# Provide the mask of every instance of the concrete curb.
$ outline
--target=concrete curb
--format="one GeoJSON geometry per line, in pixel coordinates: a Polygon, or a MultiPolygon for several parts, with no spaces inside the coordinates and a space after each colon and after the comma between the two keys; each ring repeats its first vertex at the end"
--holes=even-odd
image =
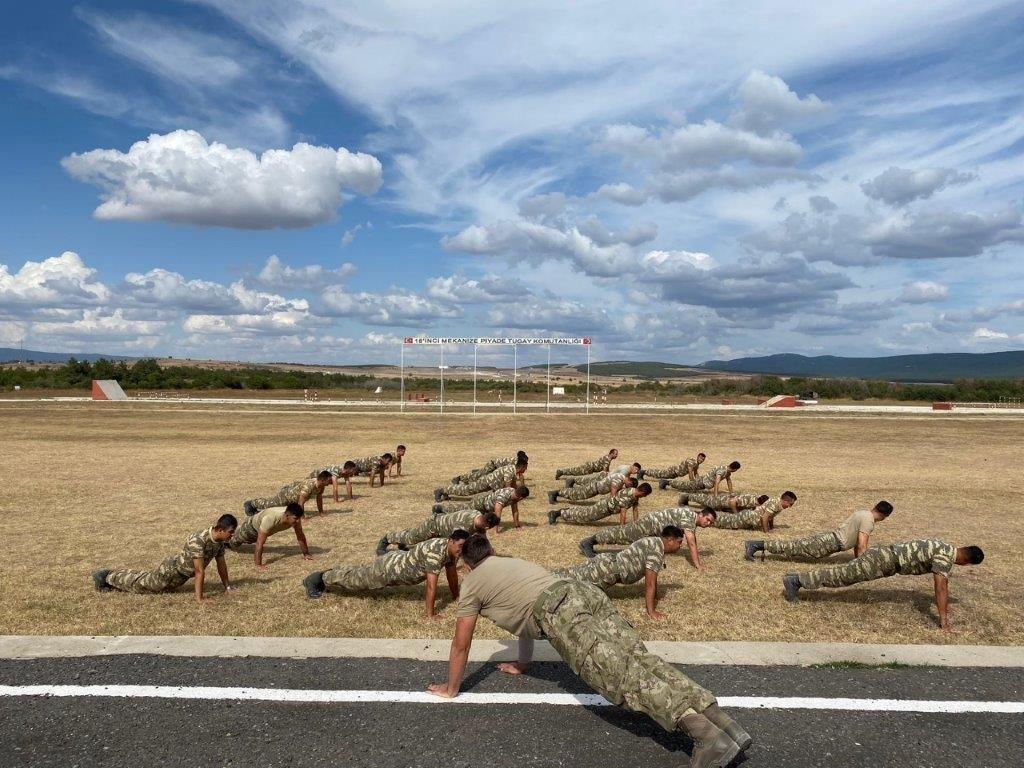
{"type": "MultiPolygon", "coordinates": [[[[450,644],[448,640],[403,640],[399,639],[188,636],[0,636],[0,659],[56,658],[138,654],[197,657],[380,658],[397,658],[426,661],[447,661],[450,644]]],[[[724,641],[705,643],[681,642],[647,642],[648,649],[672,663],[695,665],[787,666],[851,662],[876,665],[890,663],[952,667],[1024,667],[1024,646],[885,645],[844,643],[757,643],[724,641]]],[[[478,640],[473,643],[471,661],[513,660],[517,651],[514,640],[478,640]]],[[[559,657],[547,642],[538,642],[535,656],[538,661],[558,661],[559,657]]]]}

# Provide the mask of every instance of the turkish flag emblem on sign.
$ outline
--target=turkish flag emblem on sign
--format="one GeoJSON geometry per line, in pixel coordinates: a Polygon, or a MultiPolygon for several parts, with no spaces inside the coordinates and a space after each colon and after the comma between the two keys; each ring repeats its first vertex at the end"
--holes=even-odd
{"type": "Polygon", "coordinates": [[[411,337],[406,337],[404,340],[404,344],[408,345],[413,343],[413,338],[411,337]]]}
{"type": "Polygon", "coordinates": [[[590,345],[592,342],[591,338],[587,337],[583,338],[583,344],[586,345],[590,345]]]}

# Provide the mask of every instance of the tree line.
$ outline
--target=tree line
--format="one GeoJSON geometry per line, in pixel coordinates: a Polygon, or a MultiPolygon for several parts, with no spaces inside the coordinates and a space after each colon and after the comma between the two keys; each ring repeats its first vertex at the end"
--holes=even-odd
{"type": "MultiPolygon", "coordinates": [[[[263,367],[215,368],[187,365],[162,366],[154,359],[142,359],[132,362],[99,359],[92,363],[71,358],[64,365],[35,368],[20,366],[0,366],[0,389],[11,390],[15,385],[27,389],[88,389],[93,379],[115,379],[127,390],[273,390],[277,389],[354,390],[364,389],[370,394],[379,386],[389,392],[397,392],[400,385],[397,379],[355,374],[340,374],[298,370],[281,370],[263,367]]],[[[911,384],[859,379],[826,379],[762,375],[745,378],[717,378],[695,383],[643,380],[609,388],[611,392],[631,393],[653,397],[770,397],[775,395],[814,392],[823,399],[984,402],[1024,399],[1024,380],[966,379],[947,384],[911,384]]],[[[438,378],[406,377],[406,392],[434,392],[439,386],[438,378]]],[[[481,379],[477,388],[482,392],[512,394],[513,383],[507,380],[481,379]]],[[[471,380],[451,378],[445,381],[446,391],[467,392],[474,388],[471,380]]],[[[545,383],[520,381],[517,389],[523,393],[544,393],[545,383]]],[[[564,385],[568,396],[583,396],[586,390],[585,384],[564,385]]],[[[592,384],[591,393],[600,389],[592,384]]]]}

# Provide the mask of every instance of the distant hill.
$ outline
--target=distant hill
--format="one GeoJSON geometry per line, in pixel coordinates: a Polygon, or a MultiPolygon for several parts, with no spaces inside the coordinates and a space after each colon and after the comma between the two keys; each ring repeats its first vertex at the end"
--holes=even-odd
{"type": "Polygon", "coordinates": [[[47,352],[35,350],[24,350],[13,348],[6,348],[0,347],[0,363],[7,363],[23,361],[29,361],[39,363],[62,363],[73,357],[78,360],[94,362],[100,359],[113,360],[131,360],[136,358],[125,356],[104,354],[57,352],[47,352]]]}
{"type": "MultiPolygon", "coordinates": [[[[606,361],[604,362],[592,362],[590,368],[592,374],[602,376],[633,376],[646,379],[659,379],[688,378],[698,374],[707,374],[698,367],[675,363],[626,361],[606,361]]],[[[586,363],[571,366],[580,373],[585,373],[587,369],[586,363]]]]}
{"type": "Polygon", "coordinates": [[[727,360],[713,360],[702,363],[701,368],[719,371],[833,378],[851,378],[914,382],[948,382],[960,379],[1009,379],[1024,378],[1024,351],[989,353],[941,353],[860,358],[829,356],[809,357],[797,354],[783,354],[727,360]]]}

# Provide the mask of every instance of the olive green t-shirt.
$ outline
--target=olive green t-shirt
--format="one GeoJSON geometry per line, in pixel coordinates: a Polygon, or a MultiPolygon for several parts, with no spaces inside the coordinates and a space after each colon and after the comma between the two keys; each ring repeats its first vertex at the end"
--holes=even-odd
{"type": "Polygon", "coordinates": [[[501,628],[516,636],[526,635],[536,637],[536,630],[531,619],[533,606],[543,591],[559,580],[552,573],[539,565],[525,560],[491,555],[471,571],[463,580],[456,618],[464,618],[480,615],[490,620],[501,628]]]}
{"type": "Polygon", "coordinates": [[[858,510],[845,520],[841,526],[835,532],[845,549],[852,549],[856,546],[860,532],[871,536],[875,523],[872,512],[868,510],[858,510]]]}
{"type": "Polygon", "coordinates": [[[292,526],[284,522],[286,511],[286,507],[270,507],[259,512],[251,518],[251,524],[254,529],[270,536],[280,532],[286,530],[292,526]]]}

